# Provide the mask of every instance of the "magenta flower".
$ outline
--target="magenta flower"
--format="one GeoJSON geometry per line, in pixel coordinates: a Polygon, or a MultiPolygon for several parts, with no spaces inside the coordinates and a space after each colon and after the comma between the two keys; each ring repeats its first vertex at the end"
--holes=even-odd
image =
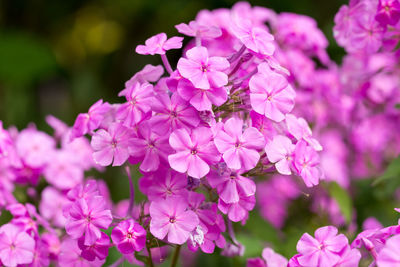
{"type": "Polygon", "coordinates": [[[0,259],[2,264],[9,267],[14,267],[21,264],[28,264],[33,261],[35,246],[35,240],[29,235],[18,227],[12,224],[4,224],[0,229],[0,259]]]}
{"type": "Polygon", "coordinates": [[[82,113],[78,115],[73,126],[71,130],[70,139],[78,138],[97,129],[100,125],[106,113],[110,110],[110,106],[106,101],[104,104],[102,99],[98,101],[90,107],[88,113],[82,113]]]}
{"type": "Polygon", "coordinates": [[[150,227],[150,232],[156,237],[163,240],[168,234],[168,242],[181,245],[186,242],[189,237],[190,232],[194,230],[199,223],[198,217],[192,210],[187,210],[188,206],[187,202],[184,199],[171,197],[165,200],[153,201],[151,204],[149,209],[151,218],[150,227]]]}
{"type": "Polygon", "coordinates": [[[216,188],[219,196],[224,202],[230,204],[238,202],[240,200],[239,196],[240,192],[246,196],[250,196],[254,195],[256,190],[256,186],[254,182],[250,179],[243,176],[236,172],[226,172],[221,175],[216,171],[211,171],[207,176],[207,180],[213,188],[216,188]]]}
{"type": "Polygon", "coordinates": [[[262,253],[262,257],[265,261],[266,263],[266,267],[274,267],[287,266],[288,262],[288,260],[287,259],[270,248],[267,247],[263,249],[262,253]]]}
{"type": "Polygon", "coordinates": [[[293,159],[293,155],[295,148],[295,146],[288,137],[282,135],[278,135],[273,138],[272,142],[267,143],[265,147],[265,151],[267,155],[268,159],[271,163],[275,163],[275,167],[279,173],[286,175],[290,175],[291,171],[290,167],[293,159]]]}
{"type": "Polygon", "coordinates": [[[305,141],[301,141],[296,144],[296,147],[294,153],[294,165],[298,173],[302,178],[307,187],[311,187],[318,184],[321,175],[320,171],[318,167],[319,161],[319,157],[316,151],[312,147],[308,146],[305,141]]]}
{"type": "Polygon", "coordinates": [[[285,77],[279,74],[271,72],[267,75],[259,73],[255,75],[251,78],[249,83],[250,91],[250,100],[252,108],[258,113],[264,115],[268,118],[277,122],[282,121],[287,113],[288,113],[294,108],[294,100],[296,93],[288,83],[285,77]]]}
{"type": "Polygon", "coordinates": [[[181,58],[178,62],[177,68],[181,75],[191,81],[196,88],[205,89],[205,90],[209,89],[213,87],[222,87],[228,83],[228,76],[223,71],[227,70],[230,66],[229,62],[225,58],[221,57],[209,57],[207,48],[203,47],[194,47],[186,52],[187,58],[181,58]]]}
{"type": "Polygon", "coordinates": [[[108,235],[103,232],[101,232],[101,237],[93,244],[87,247],[84,243],[84,237],[79,238],[77,243],[79,248],[82,250],[81,255],[83,258],[89,261],[94,261],[97,257],[99,260],[103,260],[107,258],[110,245],[110,240],[108,235]]]}
{"type": "Polygon", "coordinates": [[[50,186],[48,186],[42,191],[42,195],[39,207],[40,214],[47,220],[57,227],[64,227],[65,225],[66,219],[63,215],[63,206],[67,204],[68,200],[65,195],[60,192],[56,189],[50,186]]]}
{"type": "Polygon", "coordinates": [[[377,259],[377,263],[379,267],[385,267],[400,266],[400,235],[396,235],[388,239],[384,247],[379,253],[377,259]]]}
{"type": "Polygon", "coordinates": [[[194,87],[192,83],[189,80],[183,79],[179,81],[177,89],[178,93],[181,97],[187,101],[189,101],[191,105],[199,111],[212,111],[212,105],[220,106],[227,101],[227,93],[226,89],[222,87],[212,88],[205,90],[194,87]]]}
{"type": "Polygon", "coordinates": [[[120,222],[112,231],[111,236],[113,242],[117,247],[118,251],[119,251],[123,254],[130,254],[136,251],[141,251],[145,247],[146,243],[146,232],[144,228],[139,224],[132,219],[128,219],[120,222]]]}
{"type": "Polygon", "coordinates": [[[223,154],[223,158],[228,167],[236,170],[241,169],[248,171],[256,166],[260,158],[259,152],[256,151],[263,148],[265,144],[264,137],[255,127],[249,127],[242,133],[243,125],[243,120],[235,118],[231,118],[226,121],[222,130],[218,131],[215,137],[214,142],[219,152],[223,154]]]}
{"type": "Polygon", "coordinates": [[[175,26],[179,33],[189,36],[209,39],[216,38],[220,37],[222,34],[222,32],[220,28],[213,26],[199,24],[197,21],[190,21],[189,24],[181,23],[175,26]]]}
{"type": "Polygon", "coordinates": [[[103,266],[105,260],[100,260],[96,258],[94,261],[89,261],[85,259],[81,256],[82,251],[77,244],[78,240],[67,238],[63,240],[60,248],[60,252],[58,256],[57,262],[58,266],[63,267],[69,267],[73,266],[80,267],[98,267],[103,266]]]}
{"type": "Polygon", "coordinates": [[[163,55],[169,50],[174,49],[178,49],[182,47],[182,42],[183,38],[181,37],[171,37],[171,38],[167,40],[167,36],[165,33],[161,33],[151,37],[145,41],[145,45],[138,45],[136,48],[136,53],[144,55],[151,55],[158,54],[163,55]]]}
{"type": "Polygon", "coordinates": [[[156,114],[151,117],[149,121],[152,127],[156,133],[162,135],[173,131],[176,129],[184,128],[190,130],[198,126],[200,122],[200,119],[198,113],[194,108],[190,106],[188,102],[183,99],[176,93],[172,94],[170,98],[166,93],[159,93],[154,99],[152,105],[152,109],[156,114]]]}
{"type": "Polygon", "coordinates": [[[163,162],[166,163],[167,161],[167,156],[172,150],[168,142],[168,135],[160,136],[152,132],[150,125],[146,122],[140,124],[139,129],[139,134],[137,138],[132,138],[130,141],[130,155],[136,160],[142,163],[140,165],[140,170],[145,172],[156,171],[163,162]]]}
{"type": "Polygon", "coordinates": [[[375,20],[379,22],[382,25],[394,25],[399,21],[400,17],[400,2],[397,0],[380,0],[378,6],[378,11],[375,17],[375,20]]]}
{"type": "Polygon", "coordinates": [[[203,127],[195,128],[190,135],[186,129],[180,129],[176,130],[170,135],[169,142],[172,148],[176,149],[176,153],[168,156],[168,160],[171,167],[172,168],[177,171],[183,173],[187,172],[189,176],[196,178],[200,178],[206,175],[210,170],[209,165],[216,163],[220,160],[220,156],[212,140],[213,136],[210,128],[203,127]]]}
{"type": "Polygon", "coordinates": [[[122,122],[123,126],[129,127],[135,125],[141,121],[145,116],[145,114],[151,111],[150,105],[153,99],[153,86],[148,83],[141,84],[137,82],[131,85],[127,90],[125,95],[127,102],[119,106],[116,115],[116,119],[122,122]]]}
{"type": "Polygon", "coordinates": [[[320,228],[315,231],[315,238],[306,233],[302,236],[297,244],[297,250],[301,255],[297,259],[299,263],[303,266],[317,266],[326,267],[333,266],[338,263],[341,258],[340,252],[348,246],[348,241],[346,237],[342,234],[337,235],[338,231],[336,227],[330,226],[327,226],[320,228]]]}
{"type": "Polygon", "coordinates": [[[113,166],[120,166],[128,159],[129,155],[129,148],[130,142],[134,136],[133,130],[122,125],[118,123],[114,123],[109,126],[108,131],[101,129],[95,132],[93,136],[91,141],[91,145],[94,151],[93,156],[94,161],[98,164],[102,166],[107,166],[113,163],[113,166]]]}
{"type": "Polygon", "coordinates": [[[230,28],[232,32],[247,48],[255,53],[259,54],[263,56],[270,56],[274,54],[275,48],[274,42],[274,38],[266,29],[257,26],[253,26],[250,21],[241,17],[237,17],[231,24],[231,28],[230,28]]]}
{"type": "Polygon", "coordinates": [[[101,238],[101,233],[100,229],[107,229],[112,222],[112,218],[111,211],[106,208],[106,203],[103,197],[99,196],[94,196],[88,199],[79,199],[70,207],[69,214],[70,215],[65,226],[67,232],[71,237],[76,239],[81,237],[85,234],[84,244],[87,246],[93,245],[96,241],[101,238]]]}

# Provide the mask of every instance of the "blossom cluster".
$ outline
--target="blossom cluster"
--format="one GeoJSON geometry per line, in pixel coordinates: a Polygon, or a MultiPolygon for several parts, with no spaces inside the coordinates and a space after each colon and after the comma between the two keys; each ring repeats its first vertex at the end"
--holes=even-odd
{"type": "Polygon", "coordinates": [[[168,256],[171,246],[175,251],[171,262],[175,265],[182,245],[194,252],[213,253],[218,250],[225,256],[242,256],[245,248],[236,238],[233,223],[245,224],[257,202],[261,215],[277,229],[284,227],[290,202],[308,191],[313,202],[312,212],[322,209],[330,215],[331,226],[318,227],[313,236],[305,232],[297,243],[297,254],[288,260],[268,246],[262,251],[262,258],[248,258],[247,266],[357,266],[360,260],[369,258],[380,266],[394,266],[400,263],[400,225],[384,227],[374,219],[365,222],[363,230],[352,242],[336,228],[346,224],[336,202],[318,184],[334,182],[349,190],[351,180],[379,174],[400,151],[400,114],[396,106],[399,101],[399,68],[400,4],[398,0],[351,0],[348,6],[342,6],[335,18],[334,37],[347,53],[341,66],[334,63],[325,50],[329,43],[312,18],[290,13],[277,14],[269,9],[239,2],[230,9],[202,10],[193,22],[177,24],[175,29],[189,40],[175,66],[171,65],[167,56],[169,50],[182,48],[184,37],[169,37],[164,33],[157,34],[136,47],[136,53],[149,56],[159,55],[163,65],[147,65],[126,82],[119,94],[122,103],[113,104],[99,100],[85,113],[79,114],[72,127],[49,115],[47,121],[54,131],[53,137],[39,130],[32,124],[22,131],[12,127],[5,129],[0,121],[0,209],[12,215],[12,220],[0,227],[0,262],[6,266],[26,265],[31,266],[100,266],[104,264],[112,247],[121,255],[115,266],[125,261],[152,266],[168,256]],[[89,170],[103,171],[109,166],[125,169],[130,189],[130,199],[114,204],[105,181],[86,175],[89,170]],[[135,204],[135,183],[147,200],[135,204]],[[130,169],[135,167],[140,171],[142,177],[132,177],[130,169]],[[18,198],[16,192],[20,187],[26,190],[24,199],[18,198]]]}

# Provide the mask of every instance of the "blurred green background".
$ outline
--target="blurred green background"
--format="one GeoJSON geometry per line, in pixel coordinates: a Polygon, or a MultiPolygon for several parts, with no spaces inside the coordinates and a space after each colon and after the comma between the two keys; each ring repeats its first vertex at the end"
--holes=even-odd
{"type": "MultiPolygon", "coordinates": [[[[161,64],[159,57],[138,55],[134,53],[135,47],[149,37],[160,32],[166,32],[169,36],[178,34],[173,25],[192,20],[200,9],[213,9],[223,7],[230,7],[237,1],[229,0],[206,0],[198,1],[176,0],[98,0],[94,1],[72,0],[0,0],[0,120],[4,121],[5,126],[15,125],[20,129],[25,127],[30,122],[36,123],[39,129],[49,130],[44,121],[46,115],[51,114],[72,125],[77,114],[86,111],[90,105],[100,98],[106,101],[115,102],[120,101],[116,95],[123,87],[125,81],[146,64],[161,64]]],[[[333,18],[338,9],[346,0],[298,0],[266,0],[264,1],[250,1],[252,5],[257,5],[271,8],[278,12],[286,11],[309,15],[317,20],[319,27],[323,30],[330,41],[329,53],[334,59],[339,59],[343,51],[337,47],[332,38],[333,18]]],[[[173,63],[177,61],[181,51],[176,51],[169,54],[173,63]]]]}

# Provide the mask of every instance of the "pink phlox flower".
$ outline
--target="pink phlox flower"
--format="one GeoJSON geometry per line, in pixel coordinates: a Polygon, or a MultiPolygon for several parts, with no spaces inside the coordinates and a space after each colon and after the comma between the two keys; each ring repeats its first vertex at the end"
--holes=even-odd
{"type": "Polygon", "coordinates": [[[94,261],[89,261],[85,259],[82,255],[82,251],[78,245],[78,240],[69,238],[67,238],[62,241],[60,248],[60,252],[58,256],[57,262],[58,266],[63,267],[79,266],[80,267],[99,267],[104,265],[105,260],[94,259],[94,261]]]}
{"type": "Polygon", "coordinates": [[[96,131],[91,140],[91,145],[94,151],[93,156],[94,161],[98,164],[102,166],[107,166],[112,163],[114,167],[115,166],[120,166],[128,159],[129,155],[129,148],[130,142],[135,135],[132,129],[126,127],[118,123],[114,123],[109,126],[108,131],[101,129],[96,131]]]}
{"type": "Polygon", "coordinates": [[[150,206],[150,214],[151,218],[150,227],[150,232],[156,237],[163,240],[168,234],[168,242],[175,244],[182,244],[186,242],[191,232],[196,228],[199,223],[198,216],[192,211],[187,209],[188,205],[185,199],[177,197],[171,197],[164,200],[153,201],[150,206]]]}
{"type": "Polygon", "coordinates": [[[112,231],[111,236],[113,242],[117,247],[118,251],[119,251],[123,254],[129,254],[135,251],[141,251],[145,247],[146,243],[146,232],[144,228],[139,224],[132,219],[128,219],[120,222],[112,231]]]}
{"type": "Polygon", "coordinates": [[[365,247],[365,249],[373,254],[379,253],[379,252],[384,246],[388,238],[393,235],[400,234],[400,225],[390,226],[385,228],[377,229],[372,229],[366,230],[358,234],[354,240],[351,245],[352,248],[360,248],[365,247]]]}
{"type": "Polygon", "coordinates": [[[312,132],[308,124],[304,118],[295,118],[297,117],[291,114],[287,114],[285,119],[286,123],[289,133],[295,137],[298,141],[302,139],[304,140],[312,147],[317,151],[321,151],[322,147],[320,143],[314,138],[312,138],[312,132]]]}
{"type": "Polygon", "coordinates": [[[18,154],[22,159],[24,163],[30,167],[35,168],[40,168],[45,166],[51,159],[52,152],[54,151],[56,144],[54,139],[45,133],[32,128],[27,128],[19,133],[15,143],[18,154]]]}
{"type": "Polygon", "coordinates": [[[267,247],[268,248],[264,248],[262,252],[262,258],[265,260],[266,264],[267,267],[274,267],[287,266],[288,262],[288,260],[284,257],[281,255],[277,253],[272,249],[267,247]]]}
{"type": "Polygon", "coordinates": [[[147,64],[142,70],[138,72],[125,83],[125,88],[121,91],[119,92],[118,96],[124,96],[128,93],[129,89],[137,83],[143,84],[153,82],[157,82],[164,73],[164,68],[160,65],[154,66],[150,64],[147,64]]]}
{"type": "Polygon", "coordinates": [[[290,175],[292,173],[290,167],[293,161],[294,152],[296,147],[288,137],[281,135],[276,135],[271,142],[266,144],[265,149],[268,159],[271,163],[275,163],[275,167],[279,173],[286,175],[290,175]]]}
{"type": "Polygon", "coordinates": [[[44,171],[44,175],[47,182],[59,189],[70,189],[81,183],[84,177],[84,170],[76,163],[75,158],[75,154],[70,153],[62,150],[59,150],[52,153],[52,162],[45,167],[44,171]]]}
{"type": "Polygon", "coordinates": [[[7,130],[3,128],[3,124],[1,120],[0,121],[0,159],[4,157],[7,157],[11,164],[16,166],[17,167],[21,165],[19,157],[18,157],[14,142],[14,141],[11,137],[11,136],[7,130]]]}
{"type": "Polygon", "coordinates": [[[385,267],[400,266],[400,235],[396,235],[387,240],[386,244],[383,248],[379,253],[377,257],[377,265],[380,267],[385,267]]]}
{"type": "Polygon", "coordinates": [[[130,86],[125,95],[127,102],[122,104],[118,107],[116,115],[116,119],[122,122],[123,125],[129,127],[134,125],[138,123],[145,117],[147,113],[151,111],[151,103],[153,99],[153,85],[147,83],[141,84],[137,82],[130,86]]]}
{"type": "Polygon", "coordinates": [[[144,55],[151,55],[158,54],[163,55],[169,50],[174,49],[178,49],[182,47],[182,42],[183,38],[181,37],[172,37],[167,40],[167,36],[165,33],[161,33],[151,37],[145,41],[145,45],[138,45],[136,48],[136,53],[144,55]]]}
{"type": "Polygon", "coordinates": [[[228,76],[224,71],[228,69],[230,65],[226,58],[214,56],[215,57],[209,57],[207,47],[194,47],[186,52],[186,58],[182,58],[178,61],[177,68],[181,75],[191,81],[196,88],[207,90],[211,88],[220,87],[225,86],[228,82],[228,76]]]}
{"type": "Polygon", "coordinates": [[[180,129],[176,130],[170,135],[169,140],[171,147],[175,149],[176,153],[168,156],[168,160],[171,167],[172,168],[177,171],[183,173],[187,172],[189,176],[196,178],[200,178],[206,175],[210,170],[210,165],[219,162],[220,158],[220,155],[214,144],[212,132],[210,128],[202,127],[198,127],[190,133],[184,129],[180,129]]]}
{"type": "Polygon", "coordinates": [[[181,23],[175,26],[179,33],[189,36],[202,38],[209,39],[217,38],[221,36],[222,32],[220,28],[213,26],[203,25],[199,23],[196,21],[190,21],[189,24],[181,23]]]}
{"type": "Polygon", "coordinates": [[[376,15],[375,18],[380,24],[384,26],[389,25],[396,25],[400,18],[400,4],[398,0],[380,0],[378,6],[378,10],[376,15]]]}
{"type": "Polygon", "coordinates": [[[88,246],[84,244],[84,242],[85,238],[83,237],[79,238],[77,243],[79,248],[82,250],[81,255],[83,258],[89,261],[93,261],[97,258],[100,260],[104,260],[108,256],[108,252],[110,245],[110,240],[108,235],[103,232],[101,232],[101,237],[93,244],[88,246]]]}
{"type": "Polygon", "coordinates": [[[41,200],[39,204],[39,209],[41,216],[50,222],[55,226],[60,227],[64,227],[65,225],[66,219],[63,215],[63,206],[69,202],[65,195],[56,189],[50,186],[48,186],[42,191],[42,195],[41,200]]]}
{"type": "Polygon", "coordinates": [[[359,250],[354,248],[350,248],[350,246],[346,246],[344,250],[341,254],[341,258],[339,261],[334,267],[348,267],[359,266],[359,262],[361,258],[361,254],[359,250]]]}
{"type": "Polygon", "coordinates": [[[230,221],[237,222],[242,221],[243,224],[247,219],[248,217],[248,212],[252,210],[254,208],[256,200],[254,195],[249,196],[245,196],[240,190],[239,193],[239,201],[234,203],[226,203],[220,198],[219,197],[218,204],[218,208],[223,214],[227,214],[230,221]]]}
{"type": "Polygon", "coordinates": [[[271,72],[267,75],[259,73],[251,77],[249,84],[250,90],[250,100],[252,108],[258,113],[264,115],[268,118],[274,121],[279,122],[284,119],[286,114],[292,110],[294,106],[294,101],[296,94],[292,87],[289,84],[285,77],[275,72],[271,72]]]}
{"type": "Polygon", "coordinates": [[[345,47],[348,52],[355,52],[364,51],[367,53],[374,53],[378,51],[382,44],[382,42],[384,31],[383,27],[371,16],[364,15],[358,18],[354,24],[351,35],[350,34],[349,43],[345,47]]]}
{"type": "Polygon", "coordinates": [[[226,88],[221,87],[217,87],[206,90],[200,89],[195,87],[188,79],[183,79],[179,81],[177,89],[178,94],[185,100],[189,102],[193,107],[199,111],[212,111],[212,105],[219,106],[226,102],[228,97],[226,88]]]}
{"type": "Polygon", "coordinates": [[[6,266],[10,267],[14,267],[21,264],[29,264],[33,261],[35,245],[35,240],[29,235],[18,227],[12,224],[4,224],[0,229],[0,259],[2,263],[6,266]]]}
{"type": "Polygon", "coordinates": [[[182,98],[176,93],[172,94],[170,98],[167,93],[159,93],[154,99],[152,105],[152,111],[157,113],[151,117],[149,122],[156,133],[161,135],[166,134],[180,128],[184,128],[190,130],[198,126],[200,122],[200,118],[198,114],[197,110],[190,106],[189,103],[182,98]]]}
{"type": "Polygon", "coordinates": [[[96,180],[92,179],[88,179],[82,185],[82,183],[76,186],[70,190],[68,192],[66,195],[69,200],[74,201],[82,198],[87,199],[88,199],[94,196],[99,196],[98,185],[96,180]]]}
{"type": "Polygon", "coordinates": [[[249,50],[264,57],[273,55],[275,50],[274,37],[263,27],[253,25],[251,21],[247,19],[240,16],[234,16],[230,29],[234,36],[238,38],[249,50]]]}
{"type": "Polygon", "coordinates": [[[219,196],[224,202],[229,204],[239,202],[239,193],[242,192],[246,196],[250,196],[254,195],[256,190],[256,186],[254,182],[250,179],[240,175],[240,172],[232,171],[232,172],[221,175],[216,171],[213,170],[206,176],[207,180],[213,188],[216,188],[219,196]]]}
{"type": "Polygon", "coordinates": [[[326,226],[320,228],[315,231],[315,238],[307,233],[303,234],[298,243],[297,244],[297,251],[302,255],[297,258],[299,263],[303,266],[317,266],[326,267],[333,266],[338,263],[341,258],[341,253],[348,245],[348,241],[346,237],[342,234],[338,234],[338,229],[332,226],[326,226]]]}
{"type": "Polygon", "coordinates": [[[94,196],[88,199],[79,199],[71,206],[69,214],[65,227],[67,232],[71,237],[76,239],[85,235],[84,244],[88,246],[93,245],[97,240],[101,238],[101,233],[100,229],[107,229],[112,221],[111,210],[105,209],[106,203],[102,196],[94,196]]]}
{"type": "Polygon", "coordinates": [[[144,122],[139,125],[139,132],[137,138],[132,138],[129,142],[129,154],[137,160],[139,159],[141,163],[140,166],[140,170],[147,172],[156,171],[160,165],[167,162],[167,156],[173,151],[169,145],[168,140],[168,135],[161,136],[154,133],[149,123],[144,122]]]}
{"type": "Polygon", "coordinates": [[[263,134],[267,144],[270,140],[271,142],[273,138],[277,133],[277,131],[274,126],[273,122],[264,116],[264,114],[262,115],[258,113],[251,109],[250,114],[251,122],[251,126],[257,129],[259,132],[263,134]]]}
{"type": "Polygon", "coordinates": [[[70,136],[70,140],[80,137],[97,129],[98,129],[105,115],[110,109],[110,104],[106,102],[103,103],[102,98],[90,107],[88,113],[82,113],[78,115],[72,128],[70,136]]]}
{"type": "Polygon", "coordinates": [[[297,172],[302,178],[307,187],[311,187],[317,185],[319,182],[319,180],[322,176],[321,170],[319,168],[319,157],[316,151],[312,147],[308,146],[306,142],[300,140],[296,145],[294,153],[294,166],[297,172]]]}
{"type": "Polygon", "coordinates": [[[255,127],[248,127],[243,132],[243,120],[236,118],[231,118],[226,121],[222,130],[218,132],[214,139],[214,142],[219,152],[223,154],[223,158],[229,168],[237,170],[242,169],[246,171],[254,168],[257,164],[260,158],[259,152],[265,145],[264,137],[255,127]]]}
{"type": "Polygon", "coordinates": [[[165,199],[169,197],[176,196],[184,196],[187,192],[186,188],[187,184],[187,176],[184,174],[178,173],[170,169],[166,170],[162,170],[160,173],[160,176],[155,176],[152,182],[147,191],[147,195],[150,201],[155,200],[161,198],[165,199]]]}

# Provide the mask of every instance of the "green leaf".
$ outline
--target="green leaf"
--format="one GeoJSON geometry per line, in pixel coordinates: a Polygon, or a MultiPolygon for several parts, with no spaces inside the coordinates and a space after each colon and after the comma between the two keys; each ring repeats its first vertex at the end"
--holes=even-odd
{"type": "Polygon", "coordinates": [[[331,182],[329,186],[329,193],[331,197],[335,199],[339,206],[340,210],[342,214],[345,218],[347,224],[351,223],[352,215],[352,201],[350,196],[348,192],[343,188],[335,182],[331,182]]]}
{"type": "Polygon", "coordinates": [[[372,184],[374,186],[375,186],[386,180],[394,178],[399,178],[400,176],[400,157],[398,157],[391,162],[385,171],[383,175],[376,179],[372,184]]]}

